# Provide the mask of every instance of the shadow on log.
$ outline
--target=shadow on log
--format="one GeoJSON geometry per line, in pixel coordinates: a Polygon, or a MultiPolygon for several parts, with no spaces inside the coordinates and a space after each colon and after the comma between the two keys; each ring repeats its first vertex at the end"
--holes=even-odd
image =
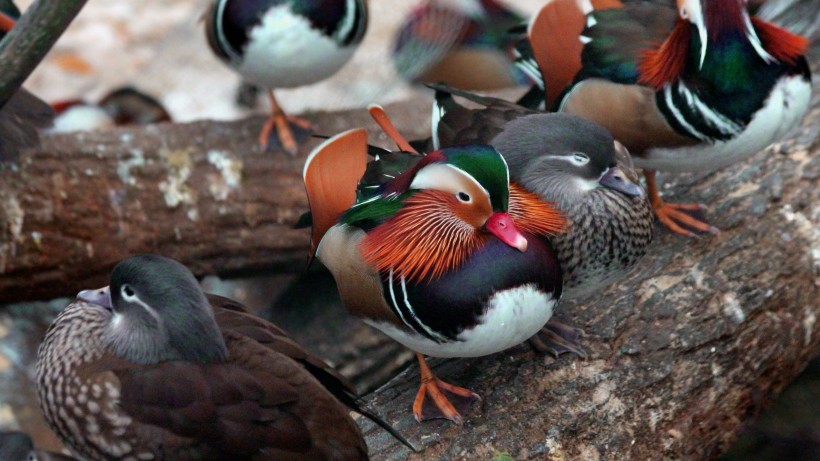
{"type": "MultiPolygon", "coordinates": [[[[373,459],[504,459],[505,452],[515,459],[587,460],[632,459],[711,459],[726,449],[742,425],[801,371],[820,350],[820,156],[817,136],[820,114],[816,97],[811,114],[789,139],[741,164],[713,173],[677,177],[665,194],[678,200],[709,203],[711,220],[723,233],[689,240],[660,231],[646,258],[624,281],[582,303],[564,302],[556,316],[584,329],[589,360],[538,356],[523,346],[481,359],[434,361],[436,372],[444,380],[473,389],[482,396],[460,427],[445,422],[415,423],[410,410],[419,380],[415,366],[366,398],[424,451],[413,455],[371,425],[364,424],[373,459]]],[[[269,269],[301,271],[307,250],[307,231],[290,229],[307,206],[300,175],[308,145],[299,158],[257,152],[255,136],[263,119],[231,123],[210,122],[47,137],[39,151],[24,154],[18,167],[0,172],[0,302],[71,295],[81,288],[103,284],[113,263],[133,253],[151,251],[177,258],[200,274],[232,274],[269,269]]],[[[387,108],[408,138],[427,134],[429,97],[387,108]]],[[[309,116],[326,135],[357,126],[374,127],[363,109],[352,112],[309,116]]],[[[372,140],[386,146],[383,136],[372,140]]]]}

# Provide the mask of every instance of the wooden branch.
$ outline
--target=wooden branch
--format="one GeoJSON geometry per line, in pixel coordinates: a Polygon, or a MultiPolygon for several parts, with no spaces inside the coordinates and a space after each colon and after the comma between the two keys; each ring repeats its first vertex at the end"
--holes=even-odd
{"type": "MultiPolygon", "coordinates": [[[[648,255],[627,279],[583,303],[562,302],[556,317],[585,330],[589,360],[541,357],[522,346],[492,357],[432,362],[443,380],[474,389],[483,397],[459,427],[446,422],[416,423],[410,411],[419,380],[415,365],[367,398],[376,409],[424,450],[414,455],[363,421],[373,459],[501,459],[506,451],[513,459],[586,460],[635,459],[709,460],[726,449],[743,423],[795,377],[820,350],[820,232],[820,143],[816,135],[820,112],[815,99],[812,113],[790,140],[720,172],[673,178],[679,182],[665,194],[676,201],[701,201],[710,205],[709,218],[723,233],[689,240],[661,230],[648,255]]],[[[199,274],[250,271],[275,266],[281,270],[302,270],[308,232],[289,228],[307,208],[300,177],[305,151],[299,158],[259,153],[254,141],[262,118],[233,123],[202,123],[47,137],[39,152],[25,153],[17,170],[0,171],[0,300],[44,298],[103,283],[114,262],[136,251],[158,251],[181,260],[199,274]]],[[[410,138],[423,135],[427,128],[429,97],[388,108],[397,125],[410,138]]],[[[348,113],[313,115],[321,133],[331,134],[356,126],[374,127],[362,109],[348,113]]]]}
{"type": "Polygon", "coordinates": [[[665,194],[679,202],[703,202],[710,205],[709,217],[722,233],[689,240],[660,229],[649,253],[624,281],[581,303],[563,300],[556,317],[585,331],[584,344],[591,356],[587,361],[565,356],[558,360],[533,353],[526,345],[487,358],[435,361],[434,370],[442,380],[472,389],[483,397],[459,427],[447,422],[416,423],[410,411],[419,382],[418,367],[413,366],[367,398],[368,402],[424,451],[414,455],[368,423],[364,423],[372,457],[381,460],[489,460],[493,459],[582,460],[702,460],[715,458],[730,446],[740,428],[805,368],[810,359],[820,354],[820,141],[817,136],[820,114],[817,96],[810,115],[788,141],[760,153],[747,162],[717,172],[677,178],[678,183],[665,194]]]}
{"type": "Polygon", "coordinates": [[[57,2],[49,0],[38,0],[23,15],[12,30],[0,44],[0,61],[3,65],[3,72],[0,72],[0,109],[7,102],[41,61],[83,7],[87,0],[61,0],[57,2]]]}
{"type": "MultiPolygon", "coordinates": [[[[302,271],[306,266],[309,232],[291,227],[308,208],[301,175],[306,154],[320,140],[312,140],[295,159],[281,152],[261,153],[256,141],[262,118],[230,123],[207,122],[45,136],[36,152],[23,153],[16,168],[0,169],[0,303],[72,296],[80,289],[105,284],[108,272],[118,260],[139,252],[158,252],[182,261],[198,274],[256,273],[261,270],[302,271]]],[[[317,132],[331,135],[352,127],[367,126],[379,133],[364,109],[347,113],[307,115],[317,125],[317,132]]],[[[392,108],[391,113],[408,136],[424,136],[429,122],[419,123],[429,116],[426,102],[392,108]]],[[[371,142],[386,144],[385,135],[372,135],[371,142]]]]}

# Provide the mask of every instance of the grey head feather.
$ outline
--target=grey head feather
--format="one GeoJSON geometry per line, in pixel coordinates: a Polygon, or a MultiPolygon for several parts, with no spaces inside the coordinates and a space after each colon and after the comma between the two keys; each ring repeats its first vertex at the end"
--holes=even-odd
{"type": "Polygon", "coordinates": [[[182,360],[200,363],[211,363],[224,361],[227,357],[227,349],[209,303],[192,273],[183,265],[171,259],[156,255],[139,255],[120,262],[112,272],[110,284],[112,308],[112,316],[105,334],[105,341],[118,356],[138,364],[154,364],[169,360],[182,360]]]}
{"type": "Polygon", "coordinates": [[[566,208],[572,203],[582,199],[586,193],[595,188],[600,177],[610,168],[618,164],[613,137],[606,129],[595,123],[579,117],[560,113],[539,113],[516,118],[507,123],[504,130],[493,139],[492,144],[504,157],[509,165],[511,179],[547,199],[558,202],[560,208],[566,208]],[[571,161],[576,154],[584,154],[588,159],[586,165],[571,161]]]}

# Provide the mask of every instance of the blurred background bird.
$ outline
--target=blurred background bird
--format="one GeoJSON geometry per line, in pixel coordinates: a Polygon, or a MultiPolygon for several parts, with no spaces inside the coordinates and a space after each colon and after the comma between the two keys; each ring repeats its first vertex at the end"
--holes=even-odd
{"type": "Polygon", "coordinates": [[[623,6],[618,0],[554,0],[547,3],[529,25],[529,39],[535,62],[528,67],[537,67],[543,73],[547,107],[586,117],[607,127],[632,153],[636,165],[644,169],[650,196],[656,215],[671,231],[690,236],[696,231],[717,233],[700,215],[702,207],[696,204],[671,204],[661,198],[654,171],[699,171],[716,169],[736,163],[777,141],[800,121],[808,108],[811,92],[810,72],[805,56],[808,40],[748,14],[745,0],[677,0],[677,8],[651,3],[630,3],[623,6]]]}
{"type": "Polygon", "coordinates": [[[275,98],[273,90],[277,88],[290,88],[313,84],[332,76],[350,59],[364,36],[368,21],[367,6],[364,0],[216,0],[211,6],[206,19],[206,35],[213,52],[248,81],[267,89],[271,106],[271,115],[265,123],[259,136],[259,141],[263,150],[267,149],[271,133],[275,133],[279,145],[292,156],[298,152],[299,142],[294,133],[293,124],[307,131],[311,126],[303,119],[286,115],[275,98]]]}
{"type": "Polygon", "coordinates": [[[524,15],[495,0],[427,0],[417,5],[412,9],[397,33],[393,51],[393,60],[399,75],[406,80],[414,82],[442,82],[458,88],[473,90],[486,90],[508,87],[530,83],[530,79],[514,65],[512,50],[517,37],[510,33],[510,29],[526,21],[524,15]]]}
{"type": "MultiPolygon", "coordinates": [[[[0,164],[17,160],[22,149],[34,147],[39,141],[39,135],[38,130],[51,126],[54,114],[50,106],[39,98],[23,88],[19,88],[0,109],[0,164]]],[[[13,28],[21,12],[11,0],[0,0],[0,41],[13,28]]]]}
{"type": "Polygon", "coordinates": [[[57,114],[54,123],[53,132],[66,132],[110,128],[115,126],[144,125],[172,121],[171,116],[162,104],[155,98],[131,86],[125,86],[111,91],[103,97],[96,105],[80,99],[75,99],[51,103],[57,114]]]}

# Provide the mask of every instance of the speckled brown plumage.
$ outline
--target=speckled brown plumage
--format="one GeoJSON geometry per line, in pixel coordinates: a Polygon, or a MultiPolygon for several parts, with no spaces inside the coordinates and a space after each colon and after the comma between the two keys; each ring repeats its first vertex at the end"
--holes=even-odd
{"type": "MultiPolygon", "coordinates": [[[[37,369],[37,387],[41,408],[50,426],[73,451],[85,459],[98,460],[222,459],[245,460],[367,460],[366,444],[347,410],[330,392],[346,392],[345,385],[326,364],[297,345],[276,326],[245,313],[240,305],[218,297],[209,297],[227,352],[227,359],[205,363],[182,360],[173,360],[141,365],[116,355],[108,345],[111,323],[128,321],[112,319],[118,314],[105,307],[78,300],[70,305],[56,318],[39,350],[37,369]],[[330,383],[330,391],[321,382],[330,383]]],[[[184,328],[193,328],[196,324],[192,322],[184,328]]]]}
{"type": "Polygon", "coordinates": [[[564,287],[566,299],[580,299],[615,281],[634,265],[646,253],[646,249],[652,239],[654,227],[654,216],[644,197],[626,197],[619,193],[602,188],[591,192],[591,200],[574,203],[570,208],[563,210],[568,217],[568,232],[553,237],[552,241],[565,274],[564,287]]]}

